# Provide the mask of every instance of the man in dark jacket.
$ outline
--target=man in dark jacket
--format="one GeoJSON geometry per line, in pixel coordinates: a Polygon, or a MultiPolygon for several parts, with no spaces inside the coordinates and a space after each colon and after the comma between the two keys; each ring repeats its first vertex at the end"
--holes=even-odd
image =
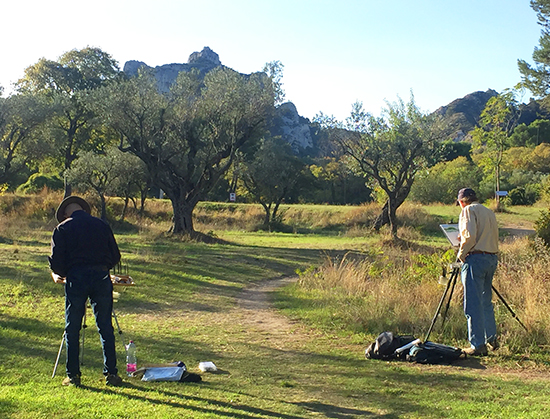
{"type": "Polygon", "coordinates": [[[112,323],[113,299],[113,287],[109,272],[120,260],[120,253],[112,231],[108,224],[100,219],[90,215],[90,205],[83,199],[76,196],[69,196],[62,201],[55,215],[60,224],[53,231],[51,243],[51,255],[48,259],[54,282],[65,282],[65,332],[67,355],[66,370],[67,376],[62,384],[80,386],[79,336],[88,297],[92,307],[102,344],[104,363],[104,373],[107,385],[119,385],[123,382],[117,373],[114,330],[112,323]]]}

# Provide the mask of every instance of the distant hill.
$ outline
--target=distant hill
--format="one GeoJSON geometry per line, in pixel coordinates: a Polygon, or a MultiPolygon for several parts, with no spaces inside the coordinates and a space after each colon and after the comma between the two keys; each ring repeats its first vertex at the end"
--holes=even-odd
{"type": "Polygon", "coordinates": [[[481,113],[485,107],[489,99],[499,94],[494,90],[490,89],[485,92],[479,91],[471,93],[446,105],[441,107],[434,112],[442,117],[446,132],[449,137],[457,141],[463,140],[467,133],[476,127],[479,121],[481,113]]]}
{"type": "MultiPolygon", "coordinates": [[[[499,94],[494,90],[490,89],[484,92],[480,91],[471,93],[465,96],[437,109],[434,113],[442,116],[446,132],[448,136],[456,141],[463,140],[469,132],[478,126],[480,116],[489,99],[499,94]]],[[[542,108],[539,101],[532,99],[526,104],[520,104],[519,108],[520,112],[520,116],[517,125],[522,124],[529,125],[534,121],[541,118],[550,119],[550,114],[542,108]]]]}

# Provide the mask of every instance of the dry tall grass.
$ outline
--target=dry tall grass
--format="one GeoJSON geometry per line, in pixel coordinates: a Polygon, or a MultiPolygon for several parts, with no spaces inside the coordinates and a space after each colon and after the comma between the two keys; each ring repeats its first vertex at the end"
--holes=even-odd
{"type": "Polygon", "coordinates": [[[0,195],[0,239],[15,241],[20,237],[22,232],[28,233],[34,230],[50,230],[54,228],[57,223],[55,219],[55,211],[59,203],[62,198],[62,194],[54,193],[44,189],[41,193],[34,195],[30,195],[4,194],[0,195]]]}
{"type": "MultiPolygon", "coordinates": [[[[386,245],[361,259],[346,256],[340,260],[328,259],[320,268],[301,274],[299,285],[307,290],[331,296],[325,300],[334,305],[328,309],[351,329],[375,334],[385,331],[422,337],[430,325],[445,287],[438,284],[441,268],[453,260],[454,252],[450,251],[443,254],[434,253],[430,255],[410,249],[404,250],[386,245]]],[[[493,284],[516,314],[516,319],[496,294],[493,298],[501,342],[511,351],[542,348],[550,344],[550,320],[548,313],[550,298],[550,251],[541,241],[524,238],[509,239],[501,244],[500,263],[493,284]],[[528,333],[522,328],[517,319],[527,326],[528,333]]],[[[462,309],[462,287],[459,277],[444,329],[440,330],[441,318],[430,338],[456,342],[464,341],[467,335],[466,323],[462,309]]]]}
{"type": "Polygon", "coordinates": [[[495,287],[503,296],[522,323],[526,325],[529,332],[525,333],[517,324],[505,306],[499,304],[498,311],[506,320],[506,329],[504,333],[507,340],[512,347],[531,345],[544,347],[550,345],[550,319],[548,312],[550,305],[550,273],[548,269],[550,265],[550,249],[539,239],[522,238],[504,243],[501,247],[499,267],[494,282],[495,287]]]}
{"type": "Polygon", "coordinates": [[[409,249],[404,250],[387,244],[377,249],[373,249],[367,257],[357,258],[349,254],[339,260],[329,259],[318,269],[300,275],[299,285],[308,291],[317,290],[330,296],[330,301],[335,301],[335,307],[330,308],[337,317],[353,331],[375,334],[386,331],[402,334],[411,334],[419,336],[426,332],[443,289],[438,283],[441,266],[442,255],[438,254],[425,255],[409,249]]]}

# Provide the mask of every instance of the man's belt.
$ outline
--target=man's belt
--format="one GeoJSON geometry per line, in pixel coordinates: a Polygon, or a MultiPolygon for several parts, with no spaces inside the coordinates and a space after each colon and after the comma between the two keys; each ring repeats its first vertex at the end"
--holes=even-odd
{"type": "Polygon", "coordinates": [[[474,254],[484,254],[495,255],[496,253],[482,251],[478,250],[473,250],[475,251],[471,251],[467,254],[469,255],[474,254]]]}

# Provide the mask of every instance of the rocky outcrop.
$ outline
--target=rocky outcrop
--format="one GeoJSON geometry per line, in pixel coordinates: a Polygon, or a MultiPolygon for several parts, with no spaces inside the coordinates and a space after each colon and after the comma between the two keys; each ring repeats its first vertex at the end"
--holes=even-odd
{"type": "Polygon", "coordinates": [[[485,107],[489,99],[499,94],[494,90],[490,89],[485,92],[480,91],[474,92],[452,102],[446,106],[441,107],[434,112],[442,117],[445,128],[446,134],[453,139],[457,141],[463,140],[467,133],[477,126],[481,113],[485,107]]]}
{"type": "MultiPolygon", "coordinates": [[[[168,64],[152,68],[145,63],[140,61],[129,61],[125,63],[123,71],[130,76],[135,76],[141,68],[153,71],[158,84],[158,87],[161,92],[168,92],[180,72],[186,72],[197,69],[202,76],[212,70],[219,67],[224,67],[221,62],[218,55],[207,46],[202,51],[192,53],[189,57],[187,63],[181,64],[168,64]]],[[[279,135],[291,144],[294,150],[298,152],[312,146],[312,138],[309,120],[300,116],[294,104],[287,102],[278,107],[270,128],[271,135],[279,135]]]]}
{"type": "Polygon", "coordinates": [[[310,122],[307,118],[302,117],[299,115],[295,106],[292,102],[286,102],[279,106],[276,110],[275,116],[270,131],[273,136],[280,136],[285,140],[290,143],[295,152],[312,147],[313,145],[310,122]]]}
{"type": "Polygon", "coordinates": [[[180,72],[187,72],[193,69],[197,69],[202,76],[216,67],[223,67],[218,55],[207,46],[200,52],[195,52],[190,55],[187,63],[181,64],[167,64],[153,68],[140,61],[129,61],[125,63],[123,71],[130,76],[135,76],[141,68],[153,71],[158,84],[158,87],[161,92],[168,92],[180,72]]]}
{"type": "Polygon", "coordinates": [[[543,107],[541,105],[540,101],[535,100],[531,98],[529,103],[519,105],[520,115],[518,121],[518,125],[523,124],[528,125],[538,119],[550,119],[550,113],[543,107]]]}

